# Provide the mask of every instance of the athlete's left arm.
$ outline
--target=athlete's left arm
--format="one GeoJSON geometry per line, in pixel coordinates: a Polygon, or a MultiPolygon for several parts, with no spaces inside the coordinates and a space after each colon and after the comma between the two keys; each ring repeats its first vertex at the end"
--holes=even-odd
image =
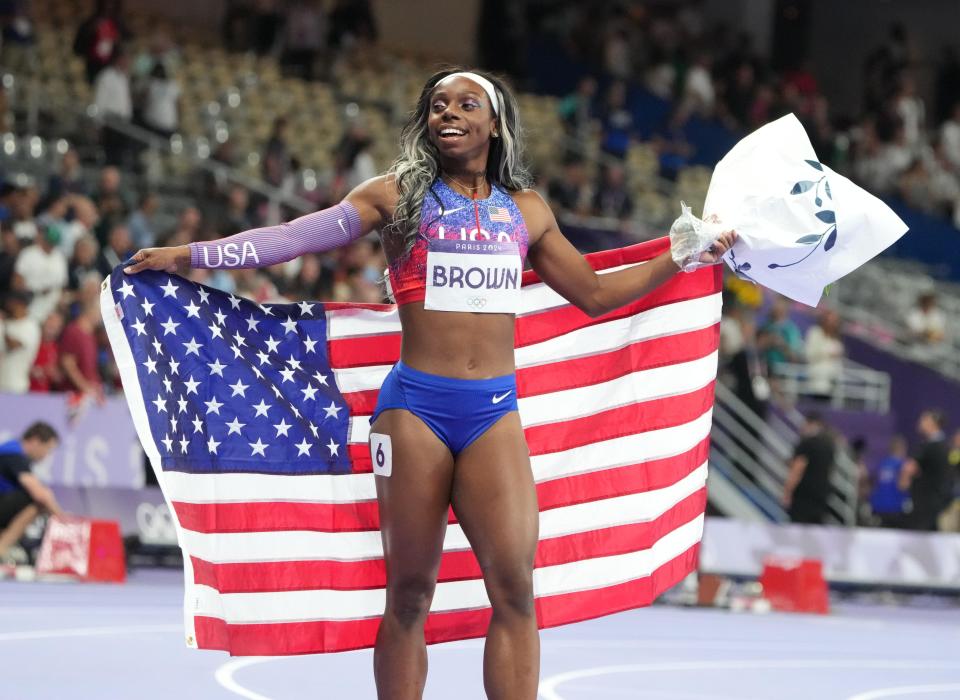
{"type": "MultiPolygon", "coordinates": [[[[536,192],[528,190],[517,194],[515,198],[527,225],[529,237],[528,258],[532,267],[544,282],[573,304],[592,317],[599,316],[629,303],[647,294],[671,278],[680,270],[668,251],[646,263],[599,276],[585,259],[563,235],[550,208],[536,192]]],[[[716,264],[736,239],[736,233],[731,231],[723,233],[714,244],[712,249],[702,254],[699,260],[706,264],[716,264]]]]}

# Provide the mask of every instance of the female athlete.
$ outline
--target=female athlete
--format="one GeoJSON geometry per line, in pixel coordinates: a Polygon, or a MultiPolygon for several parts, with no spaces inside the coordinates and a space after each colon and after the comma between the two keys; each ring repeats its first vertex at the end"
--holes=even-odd
{"type": "Polygon", "coordinates": [[[671,233],[672,250],[645,264],[599,276],[561,233],[551,209],[533,189],[521,159],[522,139],[516,100],[500,78],[476,72],[442,71],[429,78],[400,137],[401,153],[388,173],[361,184],[337,205],[278,226],[247,231],[217,241],[138,251],[125,271],[176,270],[188,267],[259,267],[290,260],[304,253],[327,251],[378,229],[389,261],[389,283],[398,306],[402,329],[401,358],[385,379],[371,423],[371,453],[376,455],[375,478],[387,575],[385,610],[375,644],[374,673],[380,699],[420,698],[426,681],[427,657],[423,631],[437,579],[448,512],[451,505],[479,561],[492,610],[484,651],[484,684],[488,698],[535,699],[539,672],[539,641],[532,582],[538,535],[537,495],[517,406],[514,354],[514,332],[520,274],[525,258],[547,284],[590,316],[604,314],[649,293],[683,268],[717,263],[737,237],[732,231],[713,237],[680,225],[671,233]]]}

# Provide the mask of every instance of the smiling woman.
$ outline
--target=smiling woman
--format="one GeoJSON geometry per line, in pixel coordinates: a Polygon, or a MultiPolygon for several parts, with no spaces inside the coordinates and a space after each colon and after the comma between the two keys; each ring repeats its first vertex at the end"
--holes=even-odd
{"type": "Polygon", "coordinates": [[[424,627],[436,585],[450,506],[477,557],[491,611],[484,656],[484,683],[489,698],[536,698],[539,667],[539,638],[533,591],[533,570],[539,532],[539,509],[528,449],[518,412],[514,341],[521,273],[527,259],[541,280],[588,316],[598,316],[639,299],[683,270],[717,263],[736,238],[732,231],[711,238],[701,226],[677,226],[671,233],[672,249],[646,262],[599,275],[561,233],[553,213],[534,190],[523,160],[523,137],[516,100],[505,82],[494,75],[448,69],[429,77],[400,136],[400,154],[388,173],[359,185],[339,205],[278,226],[244,232],[216,242],[138,251],[126,272],[193,267],[245,267],[273,265],[303,253],[331,250],[375,229],[380,231],[389,264],[389,283],[398,306],[402,332],[400,359],[383,382],[370,423],[369,435],[386,572],[386,605],[376,638],[374,669],[380,697],[415,698],[422,696],[426,675],[424,627]]]}

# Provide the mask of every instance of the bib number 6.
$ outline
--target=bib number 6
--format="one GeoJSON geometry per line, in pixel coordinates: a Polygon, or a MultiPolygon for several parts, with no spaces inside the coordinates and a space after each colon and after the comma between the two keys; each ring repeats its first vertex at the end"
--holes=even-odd
{"type": "Polygon", "coordinates": [[[389,435],[377,433],[370,433],[370,449],[373,460],[373,473],[380,476],[389,477],[392,472],[392,450],[391,439],[389,435]]]}

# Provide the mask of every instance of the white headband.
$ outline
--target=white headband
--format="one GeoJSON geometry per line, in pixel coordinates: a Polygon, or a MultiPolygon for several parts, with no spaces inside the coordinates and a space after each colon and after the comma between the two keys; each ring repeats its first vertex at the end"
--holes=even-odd
{"type": "Polygon", "coordinates": [[[499,115],[500,109],[500,105],[496,89],[492,82],[482,76],[472,72],[457,72],[449,75],[438,81],[437,86],[452,78],[461,77],[466,78],[476,83],[482,87],[491,101],[492,108],[495,114],[499,115]]]}

